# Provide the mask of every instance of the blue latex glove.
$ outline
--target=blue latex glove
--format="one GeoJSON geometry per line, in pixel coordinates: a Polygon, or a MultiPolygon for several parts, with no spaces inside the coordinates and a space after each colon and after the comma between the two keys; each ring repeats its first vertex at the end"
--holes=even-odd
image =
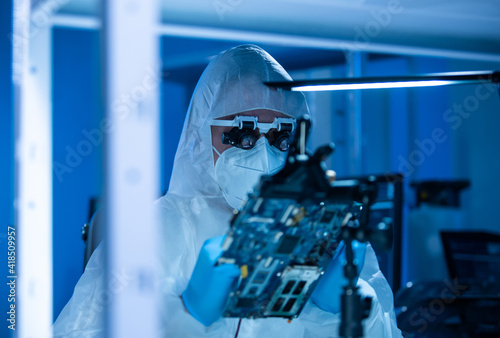
{"type": "Polygon", "coordinates": [[[220,236],[206,240],[201,250],[192,275],[186,290],[182,293],[182,297],[185,307],[192,316],[205,326],[209,326],[220,318],[227,305],[228,297],[231,291],[234,291],[237,287],[240,274],[240,270],[235,264],[226,264],[215,267],[215,263],[222,253],[222,246],[225,236],[220,236]]]}
{"type": "MultiPolygon", "coordinates": [[[[321,278],[313,292],[310,298],[314,304],[323,310],[333,313],[337,313],[341,311],[340,298],[344,288],[348,283],[348,282],[344,275],[344,267],[346,260],[345,246],[343,242],[340,248],[328,266],[324,274],[321,278]]],[[[366,243],[361,243],[357,241],[353,241],[352,244],[354,255],[354,262],[357,266],[358,276],[363,268],[366,250],[366,243]]],[[[355,281],[357,284],[357,277],[355,281]]]]}

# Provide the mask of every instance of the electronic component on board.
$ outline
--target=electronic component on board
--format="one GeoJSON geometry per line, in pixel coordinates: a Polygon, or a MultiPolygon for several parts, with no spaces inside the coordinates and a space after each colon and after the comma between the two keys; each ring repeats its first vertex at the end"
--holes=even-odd
{"type": "Polygon", "coordinates": [[[305,143],[310,126],[308,117],[297,120],[297,128],[284,169],[272,176],[264,176],[247,199],[241,211],[237,213],[231,222],[231,227],[223,244],[223,253],[216,264],[237,264],[241,271],[240,283],[236,291],[230,294],[228,305],[223,315],[227,317],[253,318],[276,317],[294,318],[299,314],[340,245],[342,227],[361,227],[367,222],[369,202],[376,193],[376,185],[366,181],[351,180],[331,181],[322,161],[333,152],[333,144],[319,148],[312,157],[305,149],[305,143]]]}

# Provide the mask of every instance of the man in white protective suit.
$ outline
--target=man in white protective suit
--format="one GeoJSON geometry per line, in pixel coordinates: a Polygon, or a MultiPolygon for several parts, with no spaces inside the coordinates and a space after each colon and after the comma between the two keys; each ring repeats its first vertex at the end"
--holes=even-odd
{"type": "MultiPolygon", "coordinates": [[[[164,336],[171,337],[333,337],[338,336],[340,321],[340,295],[345,281],[342,274],[342,254],[334,259],[298,318],[289,321],[283,318],[243,319],[222,317],[228,295],[233,290],[240,276],[240,270],[234,265],[213,266],[220,253],[223,235],[227,233],[234,209],[240,208],[247,192],[257,183],[260,175],[275,173],[283,167],[290,140],[279,133],[276,126],[309,113],[303,93],[277,90],[264,85],[264,81],[286,81],[291,79],[284,69],[265,51],[254,45],[242,45],[223,52],[211,61],[198,82],[191,101],[176,154],[168,193],[156,202],[163,232],[163,241],[161,245],[163,305],[162,314],[164,336]],[[233,123],[242,117],[255,119],[258,127],[254,133],[242,133],[233,123]]],[[[72,298],[61,314],[54,326],[56,336],[93,337],[103,335],[103,310],[96,305],[96,290],[103,288],[102,251],[99,247],[89,262],[85,272],[76,287],[72,298]]],[[[355,254],[362,268],[357,283],[363,296],[373,297],[370,316],[363,321],[365,337],[400,337],[401,333],[397,327],[393,307],[393,294],[379,267],[375,254],[370,245],[359,245],[355,249],[355,254]]]]}

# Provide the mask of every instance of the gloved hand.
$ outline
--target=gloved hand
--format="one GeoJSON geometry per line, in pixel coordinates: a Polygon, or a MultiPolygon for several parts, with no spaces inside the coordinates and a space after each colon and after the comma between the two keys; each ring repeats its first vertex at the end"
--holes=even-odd
{"type": "Polygon", "coordinates": [[[205,326],[209,326],[220,318],[227,305],[228,295],[237,288],[240,270],[235,264],[226,264],[215,267],[215,263],[222,253],[222,246],[225,236],[220,236],[206,240],[201,250],[192,275],[186,290],[182,293],[182,297],[185,307],[192,316],[205,326]]]}
{"type": "MultiPolygon", "coordinates": [[[[341,300],[340,298],[343,291],[343,287],[347,285],[348,281],[344,275],[344,267],[346,260],[345,245],[343,242],[341,247],[338,251],[328,266],[324,274],[321,278],[313,292],[310,298],[314,304],[323,310],[333,313],[338,313],[341,309],[341,300]]],[[[354,261],[357,266],[358,276],[362,269],[364,264],[367,243],[352,241],[352,246],[354,254],[354,261]]],[[[355,281],[357,284],[357,277],[355,281]]]]}

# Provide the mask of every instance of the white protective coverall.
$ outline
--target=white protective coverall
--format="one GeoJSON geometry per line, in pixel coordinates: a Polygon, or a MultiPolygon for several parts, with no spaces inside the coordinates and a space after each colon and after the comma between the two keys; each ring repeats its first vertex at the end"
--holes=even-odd
{"type": "MultiPolygon", "coordinates": [[[[205,327],[185,311],[180,295],[186,288],[204,240],[227,233],[233,209],[227,203],[214,177],[214,161],[212,148],[210,124],[213,119],[256,109],[267,109],[277,111],[296,118],[309,112],[303,93],[274,90],[264,85],[263,81],[283,81],[291,79],[284,69],[268,54],[260,48],[252,45],[242,45],[223,52],[211,61],[201,77],[194,92],[186,118],[176,155],[168,193],[156,202],[163,231],[162,254],[162,287],[165,299],[162,311],[164,337],[235,337],[239,318],[221,318],[209,327],[205,327]]],[[[102,315],[94,312],[103,310],[94,298],[104,286],[101,253],[102,249],[98,248],[89,262],[86,271],[77,285],[72,298],[59,317],[54,327],[56,334],[81,337],[102,335],[102,315]]],[[[340,323],[340,315],[323,311],[309,301],[298,318],[289,322],[283,318],[242,319],[237,337],[337,337],[340,323]]],[[[365,337],[400,337],[393,309],[393,293],[380,270],[373,249],[368,245],[364,264],[358,284],[363,295],[373,297],[371,315],[363,322],[365,337]]]]}

